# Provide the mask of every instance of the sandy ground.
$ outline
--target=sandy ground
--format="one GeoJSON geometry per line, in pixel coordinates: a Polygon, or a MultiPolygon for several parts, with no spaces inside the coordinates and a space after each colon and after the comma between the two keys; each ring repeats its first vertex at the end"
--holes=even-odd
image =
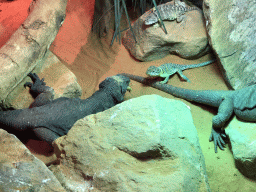
{"type": "MultiPolygon", "coordinates": [[[[210,59],[212,55],[207,55],[197,60],[190,61],[182,59],[176,56],[168,56],[160,60],[149,62],[142,62],[136,61],[132,58],[127,50],[122,46],[115,45],[115,54],[109,50],[107,50],[108,44],[104,39],[102,42],[102,47],[93,45],[98,45],[99,41],[90,38],[89,42],[94,42],[84,49],[81,59],[76,61],[70,68],[77,76],[80,82],[83,82],[83,89],[87,91],[85,97],[90,96],[95,89],[95,87],[89,87],[95,83],[97,84],[109,76],[124,72],[145,76],[145,72],[148,67],[152,65],[158,66],[164,63],[171,62],[179,64],[183,64],[198,63],[206,61],[210,59]],[[90,71],[83,70],[92,65],[92,61],[94,68],[100,71],[93,76],[90,71]],[[88,81],[88,76],[90,76],[91,81],[88,81]],[[108,58],[112,56],[112,60],[108,58]]],[[[228,145],[224,152],[220,150],[217,154],[215,154],[212,142],[209,142],[209,136],[211,131],[212,117],[217,113],[217,109],[202,105],[191,103],[179,98],[190,107],[194,123],[197,129],[200,143],[205,159],[208,178],[212,191],[251,191],[256,191],[256,183],[243,176],[235,167],[233,157],[228,145]]],[[[202,90],[205,89],[215,89],[228,90],[219,70],[216,62],[214,64],[199,68],[184,71],[184,73],[191,81],[191,83],[181,81],[177,74],[172,77],[169,81],[169,84],[179,87],[185,88],[202,90]]],[[[149,94],[157,94],[170,99],[177,99],[170,95],[153,88],[144,86],[141,84],[131,80],[132,93],[127,92],[125,96],[125,100],[149,94]]]]}
{"type": "MultiPolygon", "coordinates": [[[[91,20],[87,18],[89,14],[81,14],[81,0],[76,1],[69,1],[69,8],[67,12],[67,17],[60,32],[55,41],[50,48],[59,58],[77,77],[79,82],[83,89],[83,93],[82,98],[87,98],[97,89],[98,83],[109,76],[124,72],[145,76],[145,72],[148,67],[152,65],[158,66],[164,63],[170,62],[180,64],[187,64],[204,62],[210,59],[212,55],[207,55],[197,60],[190,61],[179,58],[180,57],[170,55],[160,60],[149,62],[140,62],[133,59],[125,48],[116,43],[110,48],[111,35],[100,40],[94,35],[89,33],[91,24],[91,20]]],[[[219,151],[216,155],[214,152],[213,143],[208,141],[211,130],[212,118],[216,113],[217,109],[181,100],[190,106],[194,122],[197,129],[200,143],[205,159],[208,178],[212,191],[229,192],[239,191],[248,192],[256,191],[256,183],[242,175],[235,167],[233,157],[231,151],[228,147],[223,151],[219,151]]],[[[169,84],[185,88],[202,90],[203,89],[215,89],[228,90],[216,63],[203,67],[184,71],[184,74],[191,80],[191,84],[180,80],[177,74],[169,80],[169,84]]],[[[131,93],[127,92],[124,99],[126,100],[148,94],[157,94],[170,99],[177,99],[177,98],[153,88],[144,86],[132,80],[130,85],[133,89],[131,93]]],[[[55,157],[44,154],[37,154],[32,152],[39,158],[45,162],[51,161],[55,157]]],[[[41,143],[41,148],[45,145],[41,143]]]]}

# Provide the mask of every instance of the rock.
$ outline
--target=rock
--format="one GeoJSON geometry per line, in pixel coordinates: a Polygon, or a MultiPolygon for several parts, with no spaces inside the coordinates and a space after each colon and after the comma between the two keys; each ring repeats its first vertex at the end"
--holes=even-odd
{"type": "Polygon", "coordinates": [[[193,122],[190,110],[183,102],[169,99],[156,95],[148,95],[126,101],[110,109],[103,112],[88,116],[76,122],[66,136],[61,137],[54,141],[54,149],[60,164],[52,165],[49,167],[67,191],[87,191],[91,190],[98,191],[200,191],[210,191],[205,170],[204,158],[199,143],[196,129],[193,122]]]}
{"type": "Polygon", "coordinates": [[[203,0],[184,0],[184,3],[185,1],[188,5],[193,4],[200,8],[201,10],[203,7],[203,0]]]}
{"type": "Polygon", "coordinates": [[[210,44],[217,55],[221,64],[221,70],[228,84],[234,89],[240,89],[256,83],[256,70],[255,66],[256,56],[255,54],[256,50],[255,44],[256,42],[255,37],[256,27],[254,24],[256,20],[256,5],[254,0],[229,0],[225,1],[217,0],[204,0],[204,13],[206,22],[206,26],[209,34],[210,44]]]}
{"type": "Polygon", "coordinates": [[[114,12],[109,11],[113,5],[113,2],[110,0],[97,0],[99,1],[95,1],[95,6],[93,20],[93,24],[92,31],[101,37],[107,33],[109,32],[110,27],[111,19],[114,20],[115,18],[113,17],[114,13],[114,12]]]}
{"type": "Polygon", "coordinates": [[[20,26],[25,20],[29,14],[28,11],[29,6],[30,8],[31,0],[17,1],[12,1],[2,0],[1,2],[0,21],[0,47],[2,47],[11,36],[20,26]],[[19,7],[17,8],[14,7],[19,7]]]}
{"type": "MultiPolygon", "coordinates": [[[[196,10],[190,11],[186,13],[186,19],[180,23],[177,23],[175,19],[175,21],[164,21],[164,24],[168,33],[166,35],[162,27],[159,27],[159,24],[148,26],[144,25],[145,18],[152,12],[152,8],[133,23],[132,28],[134,32],[136,37],[137,43],[135,42],[130,29],[126,32],[123,39],[123,43],[125,47],[129,50],[130,54],[140,61],[150,61],[159,59],[164,57],[169,54],[176,54],[183,58],[189,59],[193,59],[198,58],[205,54],[209,52],[208,40],[206,31],[204,25],[203,17],[201,11],[196,10]]],[[[173,0],[172,2],[166,4],[173,4],[173,0]]]]}
{"type": "MultiPolygon", "coordinates": [[[[81,50],[83,50],[85,45],[87,46],[90,41],[88,40],[92,38],[91,35],[89,35],[92,29],[92,20],[94,19],[95,15],[96,8],[95,4],[95,0],[76,0],[74,1],[68,1],[66,11],[66,16],[65,21],[59,31],[55,39],[50,48],[50,49],[59,59],[60,57],[62,62],[70,66],[74,63],[76,63],[78,58],[80,59],[81,54],[81,50]]],[[[110,13],[112,13],[114,9],[110,10],[111,9],[104,9],[110,13]]],[[[103,6],[107,0],[103,0],[104,2],[103,4],[101,1],[100,5],[103,6]]]]}
{"type": "Polygon", "coordinates": [[[0,129],[0,183],[0,192],[21,191],[54,191],[63,192],[65,191],[51,171],[48,169],[44,163],[31,154],[29,150],[13,135],[8,133],[4,130],[0,129]]]}
{"type": "Polygon", "coordinates": [[[6,43],[0,50],[0,69],[1,67],[0,76],[0,102],[1,108],[8,108],[12,104],[7,103],[8,97],[21,82],[26,78],[28,73],[37,68],[36,63],[42,59],[45,55],[50,45],[53,41],[58,31],[64,20],[67,0],[62,1],[60,0],[53,1],[47,0],[39,0],[34,2],[32,11],[27,18],[24,23],[20,26],[6,43]]]}
{"type": "Polygon", "coordinates": [[[241,173],[247,177],[254,179],[256,179],[256,141],[256,124],[254,123],[244,122],[240,121],[235,117],[229,124],[227,128],[225,130],[230,139],[232,152],[235,162],[235,164],[237,168],[241,173]]]}
{"type": "MultiPolygon", "coordinates": [[[[78,84],[76,76],[64,65],[60,62],[58,58],[48,50],[44,58],[37,63],[38,68],[32,71],[38,74],[40,78],[44,78],[47,85],[51,87],[55,90],[55,95],[54,99],[61,97],[70,97],[68,98],[80,97],[82,93],[82,90],[79,84],[78,84]]],[[[24,84],[27,82],[31,82],[31,79],[27,76],[16,88],[13,92],[12,91],[5,102],[9,104],[8,108],[21,109],[29,107],[34,100],[29,92],[29,88],[24,88],[24,84]]]]}

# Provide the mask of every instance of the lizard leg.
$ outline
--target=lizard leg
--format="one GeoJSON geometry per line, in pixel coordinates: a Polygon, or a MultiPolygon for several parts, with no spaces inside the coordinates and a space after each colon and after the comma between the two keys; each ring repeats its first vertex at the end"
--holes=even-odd
{"type": "MultiPolygon", "coordinates": [[[[157,21],[158,25],[157,26],[161,27],[162,25],[161,24],[161,20],[158,16],[158,23],[157,21]]],[[[152,12],[156,12],[156,8],[154,6],[152,9],[152,12]]]]}
{"type": "Polygon", "coordinates": [[[181,2],[180,0],[174,0],[174,5],[177,6],[181,6],[185,8],[186,6],[185,2],[181,2]]]}
{"type": "Polygon", "coordinates": [[[40,106],[44,105],[47,103],[52,101],[54,97],[54,90],[50,87],[45,85],[47,84],[44,82],[44,78],[40,80],[40,79],[36,73],[29,73],[28,75],[31,79],[33,82],[34,83],[29,82],[25,83],[24,86],[25,87],[29,87],[31,95],[35,98],[35,101],[31,104],[29,108],[37,107],[40,106]]]}
{"type": "Polygon", "coordinates": [[[168,81],[170,76],[167,76],[167,78],[166,76],[164,80],[159,82],[161,84],[166,84],[168,81]]]}
{"type": "Polygon", "coordinates": [[[177,20],[176,18],[177,23],[179,23],[183,21],[184,20],[185,22],[186,16],[185,15],[184,15],[177,16],[177,20]]]}
{"type": "Polygon", "coordinates": [[[190,81],[182,72],[183,71],[179,69],[178,71],[177,69],[177,72],[181,78],[187,81],[187,82],[191,82],[190,81]]]}
{"type": "Polygon", "coordinates": [[[210,136],[209,141],[214,141],[215,153],[217,153],[217,148],[218,146],[221,150],[225,150],[223,148],[225,144],[224,140],[222,139],[227,137],[224,131],[221,130],[221,129],[230,118],[233,113],[233,99],[229,97],[225,98],[224,98],[219,107],[217,115],[214,116],[213,119],[212,131],[210,136]]]}
{"type": "Polygon", "coordinates": [[[45,141],[50,145],[52,146],[52,142],[58,138],[60,136],[58,135],[54,132],[49,129],[42,127],[37,128],[33,129],[35,134],[40,140],[45,141]]]}

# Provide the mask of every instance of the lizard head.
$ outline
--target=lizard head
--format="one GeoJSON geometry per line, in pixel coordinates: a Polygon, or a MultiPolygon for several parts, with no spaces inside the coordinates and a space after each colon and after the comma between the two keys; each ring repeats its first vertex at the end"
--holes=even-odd
{"type": "Polygon", "coordinates": [[[110,78],[114,79],[118,84],[119,87],[120,85],[121,91],[121,93],[124,95],[128,89],[129,92],[131,89],[130,85],[129,87],[130,80],[129,78],[123,75],[119,74],[117,74],[117,75],[109,77],[106,79],[110,78]]]}
{"type": "Polygon", "coordinates": [[[162,71],[162,69],[155,66],[151,66],[147,69],[146,73],[148,76],[155,77],[159,77],[161,75],[162,71]]]}
{"type": "Polygon", "coordinates": [[[151,25],[158,22],[158,18],[156,14],[153,12],[152,13],[148,15],[148,18],[147,16],[144,22],[145,25],[151,25]]]}
{"type": "Polygon", "coordinates": [[[114,99],[115,99],[117,103],[121,102],[124,100],[123,96],[125,95],[126,91],[130,89],[129,85],[130,81],[131,80],[127,77],[120,74],[117,74],[117,75],[109,77],[108,77],[103,81],[99,84],[99,86],[100,90],[104,91],[109,94],[111,94],[114,99]]]}

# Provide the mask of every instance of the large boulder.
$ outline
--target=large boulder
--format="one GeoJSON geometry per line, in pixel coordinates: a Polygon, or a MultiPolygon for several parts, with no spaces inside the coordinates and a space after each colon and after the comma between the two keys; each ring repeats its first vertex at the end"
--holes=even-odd
{"type": "Polygon", "coordinates": [[[88,116],[78,121],[66,135],[55,140],[54,145],[59,164],[53,165],[49,167],[67,191],[79,192],[92,190],[97,191],[206,191],[210,191],[207,179],[203,155],[199,143],[196,129],[193,122],[190,110],[183,102],[169,99],[156,95],[148,95],[126,101],[110,109],[100,113],[88,116]]]}
{"type": "Polygon", "coordinates": [[[12,92],[16,89],[27,76],[28,73],[36,69],[39,71],[41,66],[37,66],[38,62],[43,59],[55,37],[65,18],[65,15],[67,0],[58,0],[54,1],[46,0],[40,0],[36,1],[32,1],[29,10],[31,12],[25,21],[11,37],[6,43],[0,50],[0,69],[1,67],[0,76],[0,108],[11,108],[12,104],[7,102],[11,101],[8,98],[12,92]]]}
{"type": "Polygon", "coordinates": [[[0,129],[0,183],[0,192],[23,191],[46,191],[65,192],[64,188],[61,185],[52,172],[48,169],[44,163],[31,154],[29,150],[13,135],[8,133],[4,130],[0,129]]]}
{"type": "Polygon", "coordinates": [[[235,117],[229,124],[225,131],[227,131],[226,132],[230,139],[232,153],[234,158],[236,167],[241,173],[247,177],[255,180],[256,178],[256,128],[256,124],[255,123],[245,122],[240,121],[235,117]]]}
{"type": "MultiPolygon", "coordinates": [[[[166,35],[163,29],[158,23],[153,25],[148,26],[144,24],[146,18],[152,13],[152,9],[145,13],[133,23],[132,28],[136,37],[137,43],[135,42],[134,38],[130,29],[126,32],[123,39],[123,43],[125,47],[129,50],[130,54],[140,61],[150,61],[159,59],[165,57],[166,55],[173,54],[179,55],[180,57],[188,59],[193,59],[198,58],[205,54],[209,52],[210,48],[208,44],[208,39],[204,23],[203,15],[200,10],[195,10],[185,13],[185,19],[178,24],[176,20],[172,21],[163,21],[167,31],[166,35]]],[[[166,3],[167,4],[173,4],[173,1],[166,3]]]]}
{"type": "Polygon", "coordinates": [[[210,37],[210,42],[220,61],[223,75],[230,86],[235,89],[239,89],[256,83],[256,54],[255,37],[256,27],[254,24],[256,21],[256,5],[254,0],[204,0],[204,13],[206,22],[206,26],[210,37]]]}

